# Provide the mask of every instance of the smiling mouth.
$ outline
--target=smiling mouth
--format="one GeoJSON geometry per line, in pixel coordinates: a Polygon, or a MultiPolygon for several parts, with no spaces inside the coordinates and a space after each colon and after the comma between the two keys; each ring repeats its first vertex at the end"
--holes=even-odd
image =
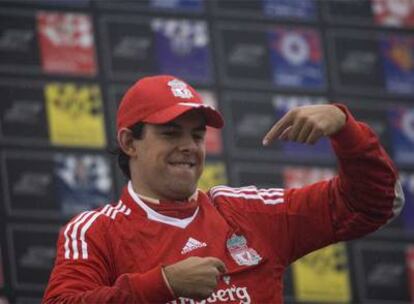
{"type": "Polygon", "coordinates": [[[185,168],[189,169],[194,167],[195,166],[195,162],[169,162],[170,165],[177,167],[185,168]]]}

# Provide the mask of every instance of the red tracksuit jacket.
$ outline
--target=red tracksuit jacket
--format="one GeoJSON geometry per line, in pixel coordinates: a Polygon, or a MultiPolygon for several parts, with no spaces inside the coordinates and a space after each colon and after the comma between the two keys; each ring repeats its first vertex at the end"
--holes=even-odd
{"type": "MultiPolygon", "coordinates": [[[[403,195],[394,167],[373,133],[366,125],[356,122],[350,113],[344,108],[347,113],[347,122],[344,128],[330,139],[339,162],[339,173],[335,178],[298,189],[258,189],[253,186],[238,188],[220,186],[212,188],[207,194],[199,191],[195,202],[164,212],[153,210],[134,193],[130,184],[124,189],[119,202],[94,211],[85,212],[72,219],[61,231],[57,246],[57,258],[44,298],[44,303],[254,303],[282,303],[282,278],[285,268],[295,260],[312,251],[332,243],[356,238],[377,230],[398,214],[403,205],[403,195]],[[225,262],[228,272],[220,280],[217,289],[209,298],[201,301],[183,298],[174,298],[163,280],[160,268],[191,256],[214,256],[225,262]]],[[[177,206],[170,203],[163,206],[177,206]]]]}

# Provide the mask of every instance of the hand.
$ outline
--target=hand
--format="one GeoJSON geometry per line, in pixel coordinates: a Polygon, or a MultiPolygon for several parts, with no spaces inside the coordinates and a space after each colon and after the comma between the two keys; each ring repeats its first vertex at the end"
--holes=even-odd
{"type": "Polygon", "coordinates": [[[276,122],[263,139],[263,145],[267,145],[273,141],[276,138],[280,140],[286,140],[314,145],[321,137],[332,135],[339,131],[345,124],[346,120],[346,115],[337,107],[333,105],[310,105],[295,108],[286,113],[280,120],[276,122]]]}
{"type": "Polygon", "coordinates": [[[168,266],[163,269],[165,276],[174,292],[177,297],[184,297],[198,300],[208,298],[217,286],[219,276],[227,271],[224,263],[220,259],[213,257],[189,257],[189,258],[168,266]]]}

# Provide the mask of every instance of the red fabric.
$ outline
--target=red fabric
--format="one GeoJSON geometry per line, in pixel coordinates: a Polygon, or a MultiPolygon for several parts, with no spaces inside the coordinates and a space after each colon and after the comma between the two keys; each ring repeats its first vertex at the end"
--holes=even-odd
{"type": "MultiPolygon", "coordinates": [[[[335,242],[361,237],[380,228],[396,215],[395,210],[397,174],[391,162],[371,130],[363,124],[356,122],[346,108],[340,106],[347,114],[347,125],[332,137],[332,143],[339,162],[339,173],[335,178],[298,189],[273,189],[263,190],[251,187],[237,189],[228,187],[215,187],[207,194],[199,192],[197,213],[187,226],[178,227],[150,216],[142,209],[125,188],[120,199],[130,210],[130,214],[119,213],[114,219],[103,215],[97,217],[85,235],[88,252],[88,259],[65,257],[65,227],[60,235],[57,259],[44,298],[45,303],[194,303],[188,299],[175,300],[162,279],[161,266],[173,264],[190,256],[212,256],[220,258],[226,265],[228,273],[220,279],[216,290],[205,303],[283,303],[283,273],[287,266],[295,260],[312,251],[335,242]]],[[[82,222],[78,230],[86,226],[82,222]]],[[[73,250],[73,243],[69,243],[69,248],[73,250]]]]}
{"type": "Polygon", "coordinates": [[[144,122],[156,124],[161,124],[169,122],[187,111],[194,109],[201,109],[205,115],[207,125],[217,128],[221,128],[224,124],[221,114],[210,106],[204,105],[201,97],[194,88],[181,80],[172,76],[166,75],[158,75],[160,76],[146,77],[141,79],[132,86],[123,97],[118,109],[117,118],[117,127],[118,131],[122,128],[131,126],[138,122],[144,122]],[[174,92],[180,93],[179,88],[183,89],[182,94],[175,95],[174,92]],[[174,80],[180,82],[178,85],[174,85],[174,80]],[[178,87],[178,91],[173,90],[178,87]]]}
{"type": "Polygon", "coordinates": [[[161,203],[157,205],[152,204],[148,203],[147,205],[154,210],[159,213],[168,216],[177,218],[182,219],[189,217],[194,214],[195,211],[198,206],[198,202],[196,201],[191,201],[193,202],[175,203],[161,203]],[[173,204],[177,204],[178,205],[173,205],[173,204]]]}

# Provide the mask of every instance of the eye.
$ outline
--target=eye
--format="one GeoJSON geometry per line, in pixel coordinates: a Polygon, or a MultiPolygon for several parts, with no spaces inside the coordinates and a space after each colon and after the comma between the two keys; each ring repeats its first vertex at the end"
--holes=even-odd
{"type": "Polygon", "coordinates": [[[174,130],[165,130],[167,131],[163,131],[162,134],[163,135],[167,137],[173,137],[177,136],[179,132],[174,130]]]}
{"type": "Polygon", "coordinates": [[[193,136],[194,139],[198,141],[200,141],[204,140],[205,136],[205,132],[197,132],[199,133],[194,133],[193,136]]]}

